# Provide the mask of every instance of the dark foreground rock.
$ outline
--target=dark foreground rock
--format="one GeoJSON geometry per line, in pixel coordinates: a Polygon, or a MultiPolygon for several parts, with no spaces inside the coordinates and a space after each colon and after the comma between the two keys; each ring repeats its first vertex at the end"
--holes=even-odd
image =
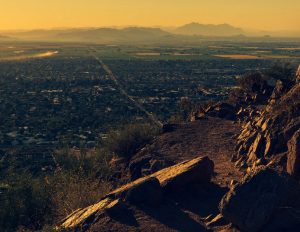
{"type": "Polygon", "coordinates": [[[288,146],[289,151],[288,152],[287,168],[287,172],[293,176],[298,179],[300,178],[300,128],[293,136],[291,140],[289,141],[288,146]]]}
{"type": "Polygon", "coordinates": [[[289,232],[298,232],[300,227],[300,214],[299,209],[296,209],[292,207],[283,207],[278,209],[277,209],[267,225],[263,227],[262,231],[265,232],[276,232],[280,231],[289,232]]]}
{"type": "MultiPolygon", "coordinates": [[[[220,204],[220,210],[224,218],[240,229],[241,231],[250,232],[260,231],[264,228],[268,226],[270,231],[272,231],[272,225],[276,222],[278,226],[285,226],[286,221],[277,222],[274,218],[279,217],[282,209],[287,208],[297,211],[300,201],[300,195],[299,185],[296,181],[286,174],[277,171],[267,167],[260,168],[247,175],[243,181],[235,186],[225,195],[220,204]]],[[[296,226],[300,221],[294,220],[290,217],[289,224],[290,227],[296,226]]]]}

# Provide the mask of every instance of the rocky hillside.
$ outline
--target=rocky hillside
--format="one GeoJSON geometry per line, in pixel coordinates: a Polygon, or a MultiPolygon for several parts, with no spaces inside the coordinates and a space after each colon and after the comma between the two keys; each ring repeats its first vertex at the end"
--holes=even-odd
{"type": "Polygon", "coordinates": [[[282,82],[278,82],[269,101],[269,104],[262,110],[258,111],[256,115],[248,118],[243,126],[243,130],[238,138],[237,147],[237,156],[233,158],[237,161],[237,165],[244,166],[246,165],[250,167],[259,163],[265,164],[270,163],[274,163],[275,166],[279,166],[286,170],[291,174],[296,175],[296,169],[299,169],[296,158],[298,146],[297,143],[299,141],[300,125],[300,84],[290,85],[286,86],[282,82]]]}
{"type": "MultiPolygon", "coordinates": [[[[58,229],[64,231],[184,231],[189,232],[198,231],[244,231],[249,232],[268,231],[299,231],[300,225],[300,86],[299,80],[278,80],[276,85],[268,94],[264,89],[265,83],[258,88],[255,82],[255,88],[260,92],[243,94],[242,102],[228,103],[218,103],[203,107],[198,111],[191,114],[191,122],[183,124],[164,125],[163,133],[128,160],[122,159],[114,160],[111,164],[117,172],[122,169],[122,178],[128,182],[105,196],[99,203],[83,209],[79,209],[64,219],[58,229]],[[258,94],[263,91],[263,98],[258,94]]],[[[300,79],[300,69],[297,74],[300,79]]]]}

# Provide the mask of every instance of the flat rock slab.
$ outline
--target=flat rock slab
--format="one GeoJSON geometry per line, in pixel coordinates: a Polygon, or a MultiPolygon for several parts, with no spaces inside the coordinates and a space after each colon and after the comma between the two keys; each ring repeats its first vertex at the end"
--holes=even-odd
{"type": "Polygon", "coordinates": [[[113,207],[117,209],[121,208],[124,209],[122,201],[132,204],[146,204],[150,202],[153,205],[160,202],[162,192],[174,191],[183,189],[186,186],[196,184],[204,184],[209,183],[214,172],[214,163],[207,157],[199,157],[191,160],[186,161],[162,170],[150,175],[132,182],[117,189],[108,194],[103,200],[98,203],[83,209],[79,209],[65,219],[63,221],[61,228],[73,231],[80,230],[93,224],[93,222],[98,219],[96,218],[108,211],[113,207]]]}

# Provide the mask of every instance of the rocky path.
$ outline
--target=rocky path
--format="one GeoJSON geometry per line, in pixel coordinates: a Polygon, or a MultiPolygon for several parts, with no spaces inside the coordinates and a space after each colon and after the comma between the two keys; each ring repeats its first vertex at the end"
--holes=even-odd
{"type": "Polygon", "coordinates": [[[217,118],[209,118],[185,124],[179,126],[171,132],[165,133],[157,138],[153,144],[146,149],[153,153],[168,161],[175,163],[201,156],[207,156],[214,161],[216,175],[213,181],[217,184],[223,187],[228,186],[232,180],[239,180],[243,174],[239,170],[235,168],[233,163],[230,160],[235,148],[236,136],[240,131],[240,125],[231,121],[217,118]]]}

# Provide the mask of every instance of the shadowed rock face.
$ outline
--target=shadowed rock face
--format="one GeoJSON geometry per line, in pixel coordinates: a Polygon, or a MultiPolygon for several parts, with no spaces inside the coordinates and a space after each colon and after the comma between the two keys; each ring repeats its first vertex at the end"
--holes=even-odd
{"type": "Polygon", "coordinates": [[[126,207],[131,204],[136,205],[147,205],[150,207],[158,206],[162,200],[162,194],[165,198],[173,191],[180,191],[187,187],[187,186],[203,184],[204,185],[209,183],[214,172],[214,163],[207,157],[201,157],[186,161],[162,170],[148,176],[139,179],[121,187],[110,193],[98,203],[83,209],[79,209],[62,221],[61,230],[80,231],[87,230],[93,223],[98,221],[101,217],[121,214],[126,215],[126,207]]]}
{"type": "MultiPolygon", "coordinates": [[[[248,232],[253,232],[260,231],[276,214],[282,207],[294,209],[300,199],[299,196],[299,185],[292,178],[273,169],[263,167],[265,168],[260,168],[247,175],[243,181],[235,186],[225,195],[220,204],[220,211],[226,219],[243,231],[248,232]]],[[[290,220],[290,224],[299,223],[299,220],[290,220]]]]}
{"type": "Polygon", "coordinates": [[[291,175],[298,179],[300,178],[300,128],[293,136],[291,140],[289,141],[288,146],[289,150],[288,154],[287,167],[287,172],[291,175]]]}

